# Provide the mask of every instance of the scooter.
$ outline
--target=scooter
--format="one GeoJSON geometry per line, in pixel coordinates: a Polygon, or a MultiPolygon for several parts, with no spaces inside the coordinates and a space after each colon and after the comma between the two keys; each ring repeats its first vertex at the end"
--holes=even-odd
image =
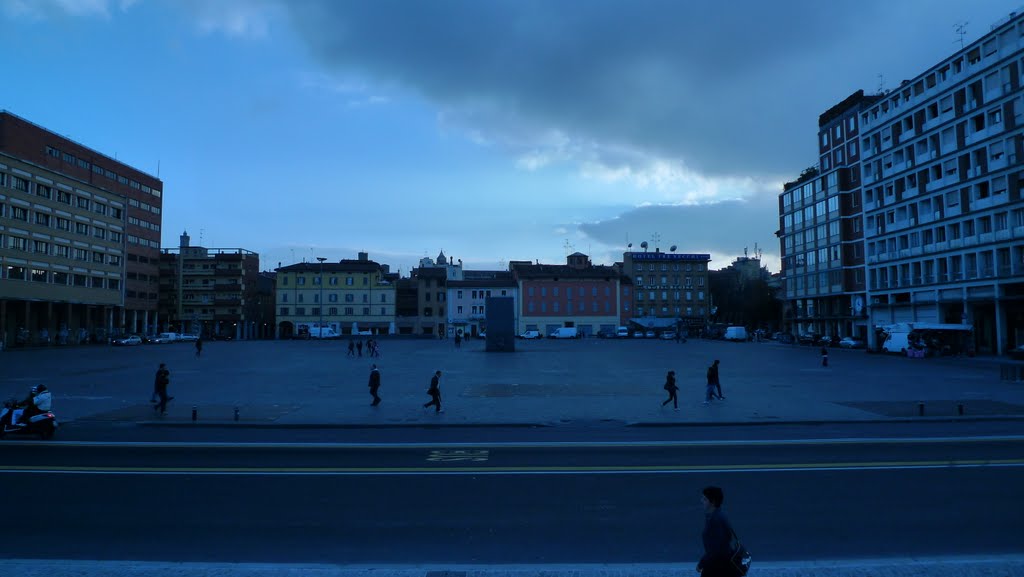
{"type": "Polygon", "coordinates": [[[52,438],[58,426],[55,415],[50,411],[32,416],[27,423],[21,424],[19,421],[24,409],[19,407],[16,398],[4,402],[4,408],[0,410],[0,440],[8,434],[15,434],[38,435],[42,439],[48,439],[52,438]]]}

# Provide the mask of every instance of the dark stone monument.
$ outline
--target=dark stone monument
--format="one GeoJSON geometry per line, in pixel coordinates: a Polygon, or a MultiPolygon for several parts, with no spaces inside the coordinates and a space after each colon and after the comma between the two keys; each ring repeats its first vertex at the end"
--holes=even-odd
{"type": "Polygon", "coordinates": [[[485,302],[486,310],[486,352],[515,352],[515,310],[514,299],[510,297],[488,297],[485,302]]]}

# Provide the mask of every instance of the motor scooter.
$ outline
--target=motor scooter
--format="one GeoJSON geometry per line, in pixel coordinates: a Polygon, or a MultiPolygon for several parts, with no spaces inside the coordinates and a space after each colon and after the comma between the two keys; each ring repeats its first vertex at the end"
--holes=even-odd
{"type": "Polygon", "coordinates": [[[4,402],[4,406],[0,411],[0,440],[9,434],[37,435],[42,439],[48,439],[52,438],[58,426],[55,415],[50,411],[32,416],[27,423],[21,424],[19,421],[24,409],[19,407],[16,398],[4,402]]]}

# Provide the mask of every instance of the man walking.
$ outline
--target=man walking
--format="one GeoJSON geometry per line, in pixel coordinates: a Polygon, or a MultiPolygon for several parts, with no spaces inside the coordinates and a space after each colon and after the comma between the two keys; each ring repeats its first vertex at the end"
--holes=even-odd
{"type": "Polygon", "coordinates": [[[677,391],[679,387],[676,385],[675,372],[673,371],[668,371],[664,388],[668,392],[669,396],[662,404],[663,407],[671,401],[674,405],[674,410],[678,411],[677,391]]]}
{"type": "Polygon", "coordinates": [[[362,358],[362,354],[363,344],[362,340],[358,340],[356,344],[356,347],[358,352],[358,356],[362,358]]]}
{"type": "Polygon", "coordinates": [[[720,400],[724,400],[724,397],[721,392],[721,387],[719,377],[719,367],[720,361],[716,359],[707,371],[707,381],[706,398],[704,404],[708,405],[712,399],[716,397],[720,400]]]}
{"type": "Polygon", "coordinates": [[[369,378],[369,384],[368,384],[373,400],[370,406],[377,406],[381,401],[377,391],[379,390],[381,383],[381,375],[375,363],[373,364],[371,370],[369,378]]]}
{"type": "Polygon", "coordinates": [[[164,363],[161,363],[156,373],[154,385],[154,394],[160,399],[154,406],[154,411],[158,411],[162,415],[166,415],[166,404],[175,397],[168,397],[167,389],[169,382],[169,371],[164,363]]]}
{"type": "Polygon", "coordinates": [[[202,338],[200,336],[195,342],[195,355],[196,357],[200,357],[202,352],[203,344],[202,338]]]}
{"type": "Polygon", "coordinates": [[[348,346],[347,349],[347,356],[350,357],[355,357],[355,343],[353,340],[349,340],[348,346]]]}
{"type": "Polygon", "coordinates": [[[442,373],[439,369],[432,378],[427,394],[431,397],[431,401],[423,405],[425,409],[431,406],[436,406],[436,413],[442,412],[440,391],[439,386],[439,381],[442,373]]]}

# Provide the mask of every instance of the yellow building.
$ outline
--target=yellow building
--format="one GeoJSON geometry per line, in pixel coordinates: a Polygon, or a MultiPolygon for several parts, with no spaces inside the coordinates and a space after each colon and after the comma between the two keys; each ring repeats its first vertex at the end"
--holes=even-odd
{"type": "MultiPolygon", "coordinates": [[[[368,259],[367,253],[360,252],[357,260],[344,259],[338,262],[328,262],[298,263],[277,269],[275,289],[277,308],[277,338],[294,338],[308,336],[313,328],[331,329],[338,335],[371,332],[375,334],[388,334],[394,330],[396,286],[388,280],[389,267],[368,259]]],[[[313,330],[314,335],[321,331],[313,330]]]]}

